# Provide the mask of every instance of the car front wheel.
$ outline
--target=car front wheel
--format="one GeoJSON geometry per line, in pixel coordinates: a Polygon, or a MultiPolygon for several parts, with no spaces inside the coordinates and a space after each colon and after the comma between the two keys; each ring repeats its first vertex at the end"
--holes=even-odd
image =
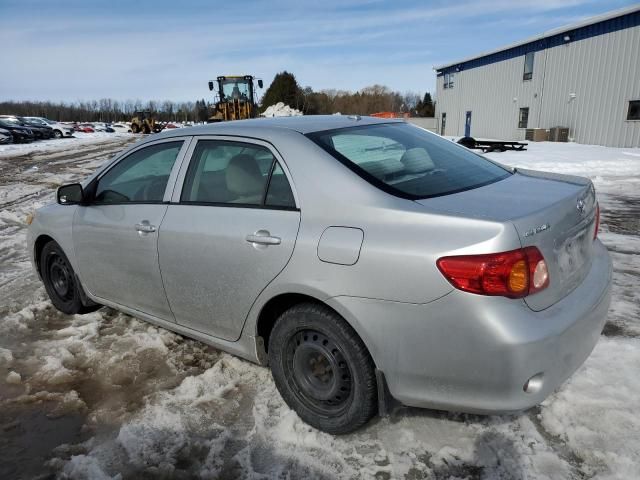
{"type": "Polygon", "coordinates": [[[82,314],[91,312],[101,308],[101,305],[96,304],[87,298],[69,261],[59,245],[55,241],[51,241],[43,247],[40,257],[40,271],[46,291],[54,306],[59,310],[66,314],[82,314]]]}
{"type": "Polygon", "coordinates": [[[365,346],[354,330],[336,313],[325,306],[309,303],[297,305],[284,312],[277,321],[269,337],[268,356],[275,383],[283,399],[305,422],[318,429],[333,434],[344,434],[354,431],[370,420],[377,410],[377,390],[374,364],[365,346]]]}
{"type": "Polygon", "coordinates": [[[60,130],[56,130],[53,132],[53,136],[57,139],[59,139],[63,137],[63,135],[61,131],[60,130]]]}

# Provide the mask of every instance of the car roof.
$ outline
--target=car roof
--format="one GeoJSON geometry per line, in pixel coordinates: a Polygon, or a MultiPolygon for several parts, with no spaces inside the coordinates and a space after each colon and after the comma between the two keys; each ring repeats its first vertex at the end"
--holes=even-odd
{"type": "Polygon", "coordinates": [[[310,115],[305,116],[262,118],[224,122],[220,122],[197,126],[177,129],[170,132],[164,131],[160,135],[164,137],[191,135],[241,135],[258,130],[266,131],[283,130],[283,129],[295,131],[304,134],[321,131],[357,126],[390,123],[402,123],[403,119],[383,119],[365,116],[345,115],[310,115]]]}

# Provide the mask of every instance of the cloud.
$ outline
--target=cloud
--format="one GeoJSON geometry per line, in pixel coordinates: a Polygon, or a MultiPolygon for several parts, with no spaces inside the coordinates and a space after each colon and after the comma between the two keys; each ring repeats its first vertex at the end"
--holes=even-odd
{"type": "Polygon", "coordinates": [[[588,14],[601,7],[588,0],[541,0],[537,2],[497,0],[457,2],[382,1],[366,0],[307,2],[280,0],[269,2],[179,2],[164,0],[152,2],[34,2],[5,0],[0,7],[0,44],[11,45],[11,58],[0,77],[0,95],[5,98],[67,100],[81,98],[168,98],[176,100],[190,100],[209,96],[206,81],[220,74],[255,74],[269,82],[274,74],[285,69],[295,73],[301,84],[318,88],[358,89],[374,83],[383,83],[396,90],[433,91],[435,79],[431,65],[497,47],[560,25],[558,19],[588,14]]]}

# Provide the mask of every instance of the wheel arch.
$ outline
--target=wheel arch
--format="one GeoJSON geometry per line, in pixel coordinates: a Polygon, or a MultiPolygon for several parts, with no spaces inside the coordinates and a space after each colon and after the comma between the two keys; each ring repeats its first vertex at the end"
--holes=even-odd
{"type": "Polygon", "coordinates": [[[50,242],[53,241],[59,244],[54,238],[47,234],[40,234],[35,240],[33,249],[34,261],[38,275],[41,279],[41,266],[40,264],[42,251],[45,245],[50,242]]]}
{"type": "Polygon", "coordinates": [[[277,294],[267,301],[262,307],[257,317],[255,331],[258,347],[262,346],[265,354],[268,350],[269,337],[277,320],[282,313],[296,305],[303,303],[313,303],[329,309],[339,316],[353,329],[365,346],[374,364],[377,369],[377,363],[373,354],[373,350],[369,344],[370,339],[360,331],[361,327],[358,322],[354,322],[352,316],[348,313],[336,308],[328,303],[314,296],[307,294],[292,292],[277,294]]]}

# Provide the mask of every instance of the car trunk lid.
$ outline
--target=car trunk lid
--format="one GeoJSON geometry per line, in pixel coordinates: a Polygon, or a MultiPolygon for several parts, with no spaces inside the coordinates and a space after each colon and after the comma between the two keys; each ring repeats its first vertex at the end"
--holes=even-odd
{"type": "Polygon", "coordinates": [[[550,280],[547,288],[524,299],[528,306],[535,311],[543,310],[563,298],[580,284],[589,271],[592,257],[596,210],[595,191],[591,182],[585,178],[523,170],[518,170],[515,174],[506,179],[486,186],[456,194],[417,201],[432,211],[512,223],[518,234],[522,247],[535,246],[540,250],[547,264],[550,280]]]}

